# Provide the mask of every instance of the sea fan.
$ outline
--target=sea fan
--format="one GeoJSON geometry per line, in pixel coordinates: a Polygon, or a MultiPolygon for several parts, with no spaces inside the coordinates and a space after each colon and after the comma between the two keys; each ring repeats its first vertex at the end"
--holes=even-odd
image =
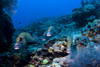
{"type": "MultiPolygon", "coordinates": [[[[70,65],[70,67],[88,67],[95,66],[99,64],[100,64],[100,50],[98,50],[94,47],[87,47],[89,48],[84,48],[77,53],[79,54],[76,54],[75,58],[73,60],[70,65]]],[[[99,45],[98,47],[100,47],[99,45]]]]}
{"type": "Polygon", "coordinates": [[[12,15],[16,13],[18,11],[16,9],[18,5],[17,2],[17,0],[2,0],[2,3],[1,4],[3,8],[8,14],[12,15]]]}

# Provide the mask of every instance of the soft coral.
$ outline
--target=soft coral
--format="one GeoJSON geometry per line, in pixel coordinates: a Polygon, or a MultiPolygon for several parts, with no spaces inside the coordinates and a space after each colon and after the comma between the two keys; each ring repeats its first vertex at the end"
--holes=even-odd
{"type": "Polygon", "coordinates": [[[4,9],[8,14],[13,15],[15,13],[16,13],[17,10],[15,10],[17,7],[17,0],[1,0],[0,6],[1,4],[2,8],[2,11],[4,9]]]}

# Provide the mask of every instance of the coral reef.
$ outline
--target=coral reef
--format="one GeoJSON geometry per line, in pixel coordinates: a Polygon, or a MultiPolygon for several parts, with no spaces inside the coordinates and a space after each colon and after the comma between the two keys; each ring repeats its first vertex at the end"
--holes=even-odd
{"type": "MultiPolygon", "coordinates": [[[[16,29],[15,33],[14,30],[13,24],[11,23],[12,26],[9,26],[8,21],[11,22],[11,18],[5,13],[3,12],[4,13],[0,16],[6,16],[1,18],[3,18],[1,25],[2,25],[0,29],[4,35],[2,35],[2,39],[0,39],[0,43],[2,41],[7,44],[9,43],[9,45],[4,45],[6,48],[11,47],[9,50],[3,53],[0,53],[0,62],[1,66],[12,67],[52,67],[50,66],[55,67],[99,67],[100,65],[100,43],[100,19],[97,18],[100,18],[100,9],[99,0],[89,0],[87,1],[81,0],[82,6],[79,8],[74,9],[71,15],[64,15],[60,17],[56,18],[48,17],[42,18],[36,21],[29,24],[28,26],[20,28],[21,29],[16,29]],[[37,35],[38,37],[38,43],[36,44],[27,45],[27,47],[22,48],[24,49],[14,50],[14,48],[15,40],[20,33],[22,33],[23,32],[27,32],[34,36],[37,35]],[[53,31],[51,30],[56,31],[52,33],[53,36],[52,37],[51,35],[47,40],[43,41],[43,36],[47,36],[47,32],[50,36],[50,34],[53,31]],[[13,40],[11,40],[12,34],[13,34],[13,40]],[[8,31],[8,26],[11,27],[8,31]],[[4,20],[5,17],[8,20],[4,20]],[[13,44],[10,43],[14,42],[13,43],[13,44]],[[44,32],[47,31],[46,33],[44,32]],[[7,22],[7,26],[6,24],[7,22]],[[12,33],[14,32],[14,34],[12,33]],[[9,38],[8,36],[9,34],[9,38]],[[10,37],[10,41],[9,39],[10,37]],[[49,33],[48,32],[49,30],[49,33]],[[56,32],[56,35],[55,33],[56,32]]],[[[14,0],[10,1],[12,2],[14,0]]],[[[1,43],[0,46],[2,46],[1,43]]]]}
{"type": "Polygon", "coordinates": [[[13,5],[14,0],[0,0],[0,67],[6,67],[10,64],[8,63],[12,63],[7,60],[10,59],[11,55],[11,51],[10,53],[9,50],[10,47],[13,41],[12,39],[14,31],[15,31],[15,29],[13,25],[11,17],[6,13],[8,12],[12,14],[14,12],[10,12],[14,5],[14,3],[13,5]],[[7,8],[6,11],[3,11],[3,9],[4,9],[7,8]],[[7,51],[9,52],[5,52],[6,51],[7,51]]]}
{"type": "Polygon", "coordinates": [[[8,49],[6,48],[11,46],[9,45],[12,44],[12,36],[15,30],[14,26],[13,26],[11,18],[6,12],[7,10],[7,12],[11,13],[13,12],[10,12],[12,8],[17,4],[13,2],[18,1],[16,0],[0,0],[0,44],[1,48],[0,46],[0,51],[3,52],[8,49]],[[2,9],[6,9],[6,11],[2,11],[4,10],[2,9]]]}
{"type": "MultiPolygon", "coordinates": [[[[89,24],[90,25],[89,29],[88,26],[87,28],[88,24],[86,25],[86,29],[82,31],[84,32],[81,33],[81,35],[77,35],[76,39],[74,35],[74,37],[75,41],[74,39],[75,44],[74,42],[71,47],[72,50],[70,54],[66,54],[66,48],[67,48],[69,43],[66,43],[70,41],[67,41],[71,39],[69,38],[66,40],[67,37],[64,37],[63,35],[62,39],[52,39],[47,41],[45,45],[44,43],[45,51],[44,49],[40,49],[35,52],[36,54],[34,55],[39,55],[36,57],[40,57],[42,58],[41,62],[39,62],[38,66],[44,66],[48,67],[53,66],[60,67],[64,66],[73,67],[73,66],[78,67],[82,66],[83,67],[99,66],[100,66],[99,62],[100,64],[99,56],[100,58],[99,54],[100,56],[99,52],[100,50],[99,46],[100,47],[99,43],[100,45],[100,39],[99,41],[100,36],[99,35],[99,30],[98,30],[100,25],[98,24],[100,24],[99,19],[97,21],[95,20],[89,24]],[[75,46],[78,48],[73,48],[75,46]],[[97,24],[96,26],[95,28],[95,24],[97,24]],[[50,60],[51,58],[52,56],[52,60],[50,60]]],[[[36,66],[36,65],[37,64],[33,65],[36,66]]],[[[32,65],[31,63],[30,65],[32,65]]]]}
{"type": "MultiPolygon", "coordinates": [[[[100,14],[99,13],[100,9],[99,6],[100,8],[99,3],[100,1],[98,0],[97,2],[96,0],[90,1],[92,0],[84,2],[84,0],[81,0],[82,6],[82,7],[77,8],[73,9],[72,13],[72,17],[73,21],[75,21],[79,28],[80,27],[81,27],[87,24],[88,22],[87,18],[91,17],[92,15],[96,17],[95,18],[100,18],[100,14]]],[[[94,18],[90,20],[94,21],[92,20],[94,20],[94,18]]]]}
{"type": "Polygon", "coordinates": [[[11,21],[12,21],[10,17],[11,16],[9,16],[4,12],[3,12],[1,17],[0,18],[0,44],[1,48],[0,46],[0,51],[3,52],[6,50],[7,50],[8,46],[9,48],[12,43],[12,36],[15,30],[15,29],[11,21]]]}
{"type": "MultiPolygon", "coordinates": [[[[13,49],[13,45],[12,43],[11,52],[14,53],[18,53],[23,52],[23,51],[27,53],[27,55],[29,55],[28,59],[30,57],[38,56],[36,57],[42,58],[41,62],[37,62],[39,61],[36,62],[39,64],[34,63],[36,64],[28,63],[30,64],[26,64],[26,67],[29,66],[34,66],[32,67],[37,66],[42,66],[40,67],[44,66],[48,66],[46,65],[50,64],[48,65],[52,64],[54,58],[57,57],[62,57],[68,55],[68,53],[66,53],[67,43],[67,37],[68,37],[71,32],[72,34],[73,29],[75,29],[78,31],[75,32],[78,33],[79,33],[78,30],[76,28],[75,23],[73,22],[71,22],[72,21],[71,16],[68,20],[67,18],[65,19],[69,21],[68,22],[64,20],[63,19],[59,20],[59,19],[63,17],[63,16],[56,19],[54,21],[50,20],[53,22],[49,25],[45,24],[46,23],[48,23],[48,21],[42,22],[43,21],[33,22],[28,25],[28,26],[20,28],[21,29],[16,29],[16,30],[13,36],[13,43],[15,43],[15,40],[20,33],[23,32],[27,32],[33,35],[37,35],[38,37],[38,44],[33,44],[35,45],[31,44],[33,45],[28,45],[27,48],[24,48],[20,50],[15,50],[13,49]],[[54,33],[52,34],[54,35],[45,41],[41,40],[43,39],[43,36],[44,32],[48,30],[49,26],[52,26],[53,27],[53,31],[57,33],[56,34],[54,33]],[[53,51],[52,53],[48,52],[48,50],[51,46],[52,48],[54,44],[56,44],[61,52],[53,51]],[[59,44],[59,47],[57,43],[59,43],[61,42],[63,43],[61,45],[59,44]],[[61,20],[62,20],[62,23],[60,23],[61,20]],[[65,23],[64,25],[63,23],[64,21],[65,23]],[[55,23],[57,23],[58,21],[58,24],[55,23]],[[69,23],[70,21],[71,23],[69,23]],[[65,25],[66,24],[68,25],[65,25]]],[[[31,59],[33,63],[35,61],[37,60],[31,59]]],[[[64,17],[68,17],[66,16],[68,15],[64,16],[64,17]]],[[[54,50],[56,50],[55,47],[54,50]]],[[[27,61],[30,62],[31,62],[31,61],[27,61]]],[[[54,63],[53,65],[55,65],[54,63]]]]}

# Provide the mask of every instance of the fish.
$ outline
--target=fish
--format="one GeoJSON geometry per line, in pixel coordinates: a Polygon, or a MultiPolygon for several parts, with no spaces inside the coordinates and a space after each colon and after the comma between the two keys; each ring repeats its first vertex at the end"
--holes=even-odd
{"type": "Polygon", "coordinates": [[[48,40],[48,37],[46,35],[46,31],[45,31],[42,38],[42,41],[44,41],[48,40]]]}
{"type": "Polygon", "coordinates": [[[51,37],[53,36],[55,30],[53,26],[50,26],[44,33],[42,39],[42,41],[46,41],[47,40],[51,37]]]}
{"type": "Polygon", "coordinates": [[[46,41],[47,39],[46,35],[45,37],[44,35],[42,38],[42,41],[46,41]]]}
{"type": "Polygon", "coordinates": [[[61,32],[61,29],[57,30],[54,30],[56,29],[52,26],[50,26],[44,33],[42,39],[42,41],[46,41],[47,40],[51,37],[61,32]]]}
{"type": "Polygon", "coordinates": [[[28,44],[37,44],[38,43],[38,39],[36,35],[34,38],[33,38],[31,34],[26,32],[21,32],[23,33],[20,33],[16,39],[16,42],[14,46],[14,49],[20,49],[24,47],[28,44]]]}
{"type": "Polygon", "coordinates": [[[66,48],[67,51],[65,52],[70,53],[71,53],[71,36],[69,36],[68,39],[67,50],[66,48]]]}
{"type": "Polygon", "coordinates": [[[47,37],[51,37],[53,34],[55,30],[53,26],[50,26],[47,31],[46,35],[47,37]]]}
{"type": "Polygon", "coordinates": [[[21,22],[18,23],[21,24],[21,22]]]}

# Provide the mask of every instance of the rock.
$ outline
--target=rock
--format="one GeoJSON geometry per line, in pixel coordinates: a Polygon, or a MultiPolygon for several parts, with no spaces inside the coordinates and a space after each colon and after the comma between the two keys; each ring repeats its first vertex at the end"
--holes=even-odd
{"type": "Polygon", "coordinates": [[[82,27],[86,25],[88,23],[87,18],[88,18],[92,15],[96,16],[95,15],[95,6],[91,4],[88,4],[83,7],[73,9],[72,14],[72,18],[75,23],[76,21],[76,23],[78,27],[82,27]]]}
{"type": "Polygon", "coordinates": [[[14,25],[13,27],[12,21],[10,17],[11,16],[9,16],[4,12],[2,12],[0,16],[0,52],[5,52],[3,51],[7,50],[8,46],[9,48],[12,43],[12,36],[15,30],[14,25]]]}

